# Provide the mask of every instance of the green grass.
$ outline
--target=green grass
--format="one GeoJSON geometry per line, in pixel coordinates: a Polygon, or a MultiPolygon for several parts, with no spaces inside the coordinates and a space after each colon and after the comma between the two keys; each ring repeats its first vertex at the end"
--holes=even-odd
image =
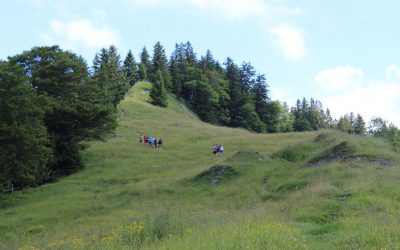
{"type": "Polygon", "coordinates": [[[255,134],[244,130],[214,126],[200,121],[177,100],[169,96],[169,107],[165,109],[153,106],[148,101],[149,84],[142,82],[135,85],[120,105],[117,132],[105,142],[90,142],[83,153],[85,170],[53,183],[7,195],[0,196],[0,249],[267,249],[400,249],[400,185],[400,157],[385,141],[367,137],[353,136],[330,130],[314,132],[278,134],[255,134]],[[164,139],[165,146],[162,150],[146,147],[138,142],[140,133],[164,139]],[[225,150],[223,157],[213,157],[212,144],[224,144],[225,150]],[[214,166],[225,166],[224,175],[212,170],[214,166]],[[382,164],[374,159],[389,159],[391,164],[382,164]],[[215,185],[211,183],[214,178],[219,179],[215,185]],[[309,161],[319,162],[310,167],[309,161]]]}

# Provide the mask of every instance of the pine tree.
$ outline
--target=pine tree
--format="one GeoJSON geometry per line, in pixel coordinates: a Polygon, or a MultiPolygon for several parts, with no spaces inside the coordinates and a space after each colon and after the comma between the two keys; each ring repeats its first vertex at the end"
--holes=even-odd
{"type": "Polygon", "coordinates": [[[357,114],[353,127],[353,130],[355,134],[364,135],[366,130],[365,125],[366,125],[364,120],[362,116],[359,114],[357,114]]]}
{"type": "Polygon", "coordinates": [[[114,130],[116,125],[112,110],[106,103],[105,91],[100,90],[100,84],[89,76],[86,62],[80,57],[70,52],[64,51],[57,46],[50,47],[38,47],[8,59],[11,65],[24,65],[24,75],[26,78],[29,86],[36,90],[37,94],[42,98],[46,100],[45,110],[44,121],[52,143],[54,154],[54,160],[51,165],[51,172],[53,177],[58,175],[69,174],[83,167],[79,152],[82,147],[81,142],[85,140],[96,139],[102,139],[108,133],[114,130]]]}
{"type": "Polygon", "coordinates": [[[281,111],[280,117],[281,123],[279,130],[281,132],[292,132],[293,130],[294,119],[294,115],[289,111],[289,109],[288,105],[284,102],[281,106],[282,106],[281,111]]]}
{"type": "MultiPolygon", "coordinates": [[[[240,69],[239,69],[241,81],[241,89],[243,93],[249,93],[256,81],[256,72],[254,68],[250,63],[243,62],[240,69]]],[[[264,83],[265,81],[265,76],[263,76],[264,78],[264,83]]]]}
{"type": "Polygon", "coordinates": [[[165,85],[163,76],[161,71],[157,71],[156,76],[156,80],[153,84],[153,86],[150,92],[150,94],[151,102],[155,105],[157,105],[161,107],[166,107],[168,106],[167,97],[167,91],[165,85]]]}
{"type": "Polygon", "coordinates": [[[279,101],[270,101],[266,106],[266,112],[265,121],[267,132],[271,133],[275,133],[280,132],[281,124],[281,114],[283,111],[279,101]]]}
{"type": "Polygon", "coordinates": [[[139,66],[138,73],[140,81],[141,80],[146,80],[148,79],[148,75],[145,64],[144,63],[140,63],[139,66]]]}
{"type": "Polygon", "coordinates": [[[328,128],[333,128],[335,125],[329,109],[328,107],[325,113],[326,115],[325,123],[326,121],[326,123],[325,127],[328,128]]]}
{"type": "Polygon", "coordinates": [[[183,45],[183,51],[185,59],[188,63],[191,67],[192,66],[196,65],[197,60],[196,58],[196,54],[195,54],[192,46],[190,42],[188,41],[184,44],[183,45]]]}
{"type": "Polygon", "coordinates": [[[337,129],[338,129],[344,132],[351,133],[352,133],[353,127],[352,129],[352,125],[350,121],[349,116],[348,114],[343,115],[345,116],[340,117],[340,118],[337,124],[337,129]]]}
{"type": "Polygon", "coordinates": [[[266,83],[266,79],[264,75],[258,75],[253,86],[252,85],[252,90],[255,106],[255,110],[258,115],[263,122],[267,123],[268,118],[266,117],[268,116],[267,111],[267,103],[268,103],[270,99],[268,95],[269,91],[268,88],[268,84],[266,83]]]}
{"type": "Polygon", "coordinates": [[[130,86],[133,86],[139,79],[139,74],[137,64],[131,50],[129,50],[127,55],[123,63],[123,70],[125,73],[125,74],[130,86]]]}
{"type": "MultiPolygon", "coordinates": [[[[144,68],[145,69],[140,69],[142,76],[146,75],[144,73],[145,71],[148,78],[149,76],[149,75],[152,71],[152,65],[151,63],[149,54],[146,48],[147,47],[143,47],[142,51],[140,54],[140,62],[141,66],[139,66],[144,68]]],[[[146,78],[141,78],[141,80],[149,80],[146,78]]]]}
{"type": "Polygon", "coordinates": [[[165,84],[168,89],[172,89],[170,78],[170,75],[168,69],[168,60],[165,54],[165,50],[164,49],[160,42],[157,42],[154,46],[153,56],[152,65],[152,70],[150,76],[150,81],[152,82],[156,81],[156,72],[159,71],[161,72],[165,84]]]}
{"type": "Polygon", "coordinates": [[[207,54],[203,57],[202,55],[200,62],[199,61],[200,67],[204,70],[211,70],[215,69],[216,63],[210,50],[207,50],[206,53],[207,54]]]}
{"type": "Polygon", "coordinates": [[[123,98],[125,94],[129,89],[129,82],[123,69],[121,65],[120,57],[115,46],[110,46],[108,50],[103,48],[98,55],[96,55],[98,59],[95,60],[97,65],[94,68],[98,69],[95,71],[93,76],[96,80],[104,93],[105,97],[105,104],[110,106],[115,109],[119,103],[123,98]]]}
{"type": "Polygon", "coordinates": [[[225,63],[226,67],[226,76],[228,80],[228,93],[230,97],[229,111],[231,119],[231,125],[234,126],[241,126],[239,125],[243,123],[240,121],[241,117],[239,117],[239,110],[241,106],[245,104],[246,100],[244,100],[245,98],[242,94],[240,86],[240,77],[238,68],[231,58],[228,57],[225,63]]]}
{"type": "Polygon", "coordinates": [[[16,66],[11,66],[4,62],[0,62],[0,141],[2,146],[0,148],[0,189],[9,189],[12,184],[16,187],[34,186],[42,183],[50,178],[51,169],[50,168],[53,158],[53,151],[51,147],[50,139],[43,121],[45,113],[45,111],[42,107],[46,105],[45,100],[37,95],[34,89],[28,86],[22,72],[22,67],[16,66]]]}

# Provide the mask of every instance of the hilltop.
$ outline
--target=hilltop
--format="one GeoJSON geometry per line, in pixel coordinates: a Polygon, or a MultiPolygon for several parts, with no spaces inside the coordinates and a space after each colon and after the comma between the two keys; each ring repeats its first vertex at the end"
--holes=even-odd
{"type": "Polygon", "coordinates": [[[88,142],[83,154],[86,169],[53,183],[0,197],[0,249],[138,249],[307,249],[336,248],[340,249],[399,248],[400,232],[398,221],[400,213],[400,189],[398,185],[400,174],[400,156],[393,151],[391,145],[381,139],[351,135],[331,130],[312,132],[273,134],[258,134],[239,129],[216,126],[200,121],[183,103],[169,95],[167,108],[159,108],[148,103],[150,83],[138,82],[127,94],[119,106],[118,127],[114,135],[103,142],[88,142]],[[144,146],[137,141],[140,134],[151,135],[164,140],[164,149],[156,149],[144,146]],[[216,143],[225,145],[224,157],[212,157],[211,146],[216,143]]]}

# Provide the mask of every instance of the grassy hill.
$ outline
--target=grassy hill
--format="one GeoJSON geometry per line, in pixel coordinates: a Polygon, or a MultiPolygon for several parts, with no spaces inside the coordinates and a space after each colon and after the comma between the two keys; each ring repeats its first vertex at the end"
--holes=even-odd
{"type": "Polygon", "coordinates": [[[256,134],[243,130],[215,126],[201,122],[181,103],[170,96],[168,109],[160,108],[147,103],[150,84],[141,82],[135,85],[120,105],[119,126],[115,135],[105,142],[91,142],[83,153],[86,169],[54,183],[0,197],[0,249],[248,249],[345,249],[400,248],[400,163],[400,158],[385,141],[373,138],[353,136],[335,131],[277,134],[256,134]],[[153,135],[164,140],[165,145],[163,149],[150,148],[138,143],[139,134],[153,135]],[[225,145],[224,157],[212,157],[211,146],[216,143],[225,145]]]}

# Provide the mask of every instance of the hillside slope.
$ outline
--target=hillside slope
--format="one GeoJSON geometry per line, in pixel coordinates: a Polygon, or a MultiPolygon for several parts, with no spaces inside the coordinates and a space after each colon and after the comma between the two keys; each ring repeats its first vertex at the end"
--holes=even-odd
{"type": "Polygon", "coordinates": [[[169,107],[165,109],[153,106],[147,102],[150,84],[142,82],[135,85],[120,105],[119,114],[119,125],[115,134],[105,142],[91,142],[83,152],[86,169],[54,183],[0,197],[0,249],[138,249],[307,249],[336,248],[340,249],[399,248],[400,236],[399,218],[400,214],[400,158],[385,141],[372,138],[353,136],[329,130],[316,132],[277,134],[255,134],[244,130],[214,126],[200,121],[181,103],[169,96],[169,107]],[[147,147],[137,141],[141,133],[164,139],[165,147],[161,149],[147,147]],[[212,157],[211,146],[216,143],[225,145],[224,157],[212,157]]]}

